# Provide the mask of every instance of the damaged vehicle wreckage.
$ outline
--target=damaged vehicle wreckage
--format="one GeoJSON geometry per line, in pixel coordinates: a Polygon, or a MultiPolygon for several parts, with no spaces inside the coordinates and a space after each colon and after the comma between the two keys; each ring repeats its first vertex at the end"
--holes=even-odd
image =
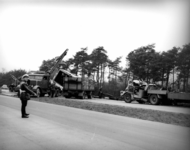
{"type": "MultiPolygon", "coordinates": [[[[53,83],[55,87],[55,97],[59,96],[63,96],[67,98],[74,97],[82,99],[87,98],[91,99],[92,97],[92,92],[94,89],[94,80],[89,77],[83,77],[77,76],[73,74],[66,70],[60,68],[60,64],[63,58],[66,56],[68,49],[66,49],[56,60],[56,62],[52,68],[46,72],[42,71],[33,71],[28,73],[30,82],[29,85],[32,90],[36,93],[38,97],[42,97],[46,94],[50,95],[51,91],[50,87],[53,83]]],[[[19,84],[18,87],[19,89],[19,84]]]]}
{"type": "Polygon", "coordinates": [[[153,105],[165,104],[169,105],[174,104],[172,105],[177,105],[177,103],[190,103],[190,93],[171,92],[169,90],[165,90],[161,88],[160,88],[155,84],[147,84],[146,82],[142,82],[137,80],[132,80],[134,81],[130,81],[125,91],[120,91],[120,98],[126,102],[127,103],[131,103],[132,101],[136,101],[140,103],[141,104],[145,103],[149,103],[153,105]]]}

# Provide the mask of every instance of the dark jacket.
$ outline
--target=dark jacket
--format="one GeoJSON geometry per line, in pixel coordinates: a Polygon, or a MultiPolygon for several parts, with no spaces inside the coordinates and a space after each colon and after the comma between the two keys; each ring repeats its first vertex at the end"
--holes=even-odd
{"type": "Polygon", "coordinates": [[[22,82],[20,88],[22,91],[32,95],[36,94],[31,90],[30,90],[27,83],[26,82],[22,82]]]}

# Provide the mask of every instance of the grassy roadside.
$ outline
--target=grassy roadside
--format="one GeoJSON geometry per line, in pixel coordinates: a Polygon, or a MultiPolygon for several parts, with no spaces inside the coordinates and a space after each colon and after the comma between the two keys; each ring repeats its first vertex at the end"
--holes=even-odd
{"type": "Polygon", "coordinates": [[[41,98],[32,98],[32,100],[49,103],[71,107],[89,110],[106,113],[117,115],[130,117],[139,119],[152,121],[159,122],[163,123],[176,125],[190,127],[190,115],[186,114],[178,113],[167,112],[155,110],[145,109],[138,108],[134,108],[123,106],[110,105],[106,104],[102,104],[90,102],[79,100],[74,100],[62,98],[52,98],[45,97],[41,98]]]}

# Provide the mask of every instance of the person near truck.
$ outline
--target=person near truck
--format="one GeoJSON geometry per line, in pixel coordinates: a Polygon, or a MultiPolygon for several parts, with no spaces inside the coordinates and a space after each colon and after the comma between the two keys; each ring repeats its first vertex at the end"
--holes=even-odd
{"type": "Polygon", "coordinates": [[[56,89],[55,82],[52,82],[50,85],[50,97],[53,98],[55,94],[56,89]]]}
{"type": "Polygon", "coordinates": [[[99,89],[99,90],[98,94],[99,98],[103,98],[103,96],[102,85],[99,89]]]}
{"type": "Polygon", "coordinates": [[[26,113],[26,109],[27,103],[30,98],[30,94],[36,96],[37,96],[36,93],[35,93],[31,90],[29,89],[28,82],[29,78],[28,74],[24,74],[22,77],[22,81],[20,85],[20,92],[21,108],[21,118],[28,118],[29,114],[26,113]]]}

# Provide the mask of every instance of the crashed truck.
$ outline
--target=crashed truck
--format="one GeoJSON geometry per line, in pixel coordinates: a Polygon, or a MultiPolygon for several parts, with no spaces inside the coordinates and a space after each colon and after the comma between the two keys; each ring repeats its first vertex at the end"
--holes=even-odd
{"type": "Polygon", "coordinates": [[[120,91],[120,95],[121,99],[125,101],[127,103],[129,103],[133,101],[136,101],[142,104],[143,103],[147,103],[147,102],[153,105],[166,104],[168,105],[169,104],[177,105],[179,103],[190,103],[190,93],[171,92],[158,87],[156,84],[148,84],[145,82],[141,82],[137,80],[133,80],[132,84],[129,84],[125,91],[120,91]]]}
{"type": "Polygon", "coordinates": [[[67,53],[68,49],[66,49],[57,59],[55,65],[48,71],[47,72],[39,71],[29,73],[30,87],[33,91],[37,93],[38,97],[43,96],[46,94],[50,94],[50,86],[53,82],[55,84],[56,90],[56,96],[59,96],[60,94],[67,98],[76,97],[76,98],[80,98],[82,99],[87,98],[91,99],[92,97],[92,92],[94,89],[94,83],[92,79],[88,77],[80,77],[73,74],[66,70],[62,69],[60,69],[60,65],[62,60],[67,53]]]}

